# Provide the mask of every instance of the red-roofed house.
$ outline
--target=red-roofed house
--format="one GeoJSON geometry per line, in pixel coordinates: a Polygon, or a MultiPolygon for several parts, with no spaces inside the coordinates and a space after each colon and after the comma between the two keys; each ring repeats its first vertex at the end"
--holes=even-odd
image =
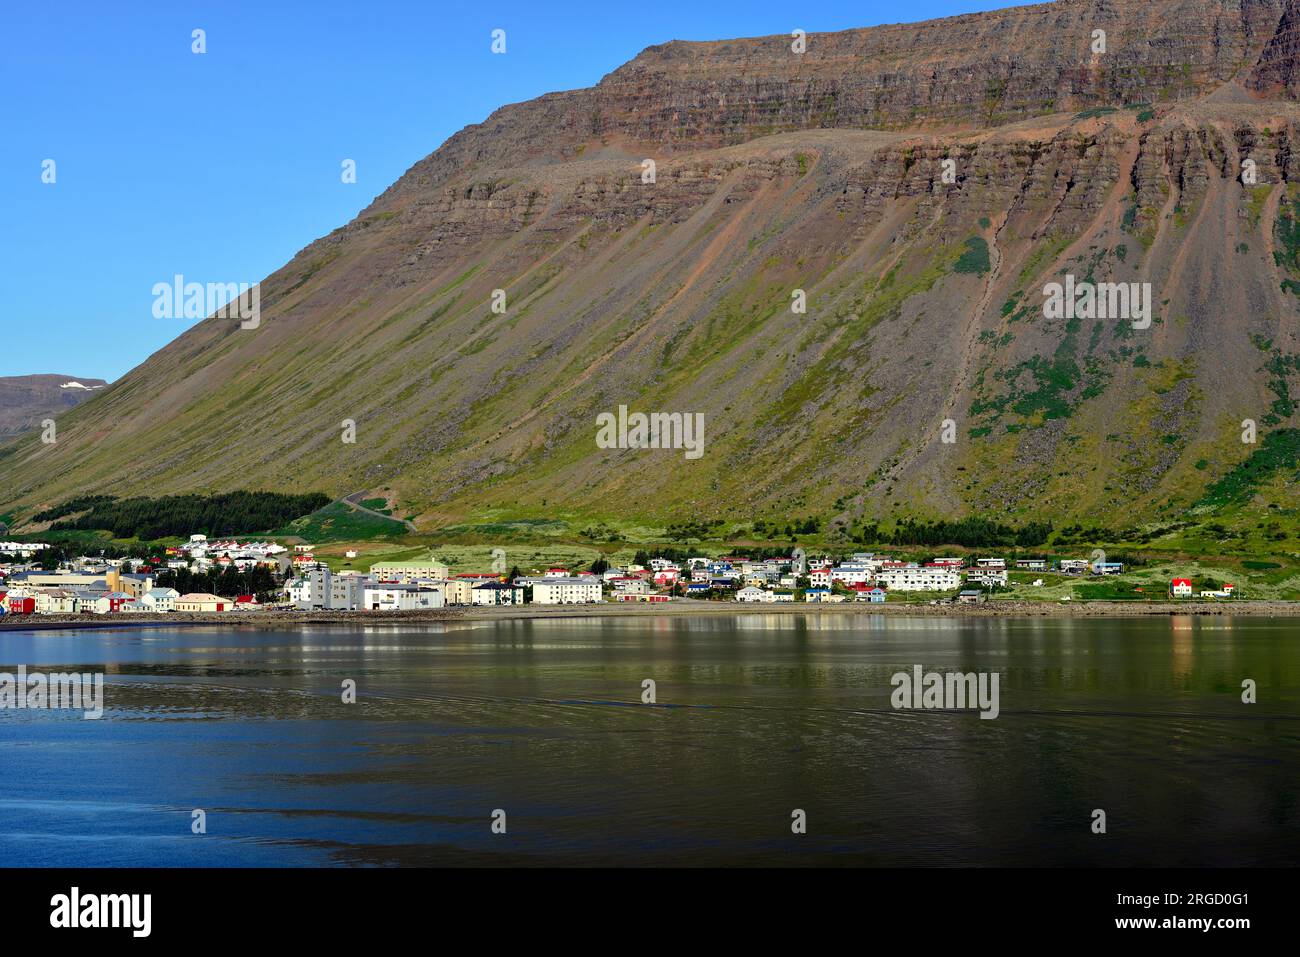
{"type": "Polygon", "coordinates": [[[1171,596],[1175,598],[1190,598],[1193,594],[1193,587],[1190,579],[1182,578],[1176,578],[1171,581],[1170,592],[1171,596]]]}

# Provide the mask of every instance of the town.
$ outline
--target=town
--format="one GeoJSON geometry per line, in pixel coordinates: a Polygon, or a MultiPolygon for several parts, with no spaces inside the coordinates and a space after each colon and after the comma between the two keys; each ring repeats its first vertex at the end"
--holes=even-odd
{"type": "MultiPolygon", "coordinates": [[[[1085,558],[935,556],[924,561],[903,561],[872,553],[857,553],[837,559],[796,555],[758,558],[697,556],[679,560],[656,556],[614,567],[601,560],[588,569],[554,567],[529,573],[496,571],[455,573],[432,554],[425,560],[376,562],[367,570],[334,570],[305,543],[288,546],[271,541],[210,540],[196,533],[183,545],[167,547],[149,558],[110,558],[82,556],[52,564],[43,559],[49,543],[0,542],[0,614],[9,616],[158,613],[237,613],[267,610],[408,612],[460,606],[567,605],[685,601],[729,601],[747,604],[885,602],[891,595],[940,603],[981,604],[1008,586],[1010,573],[1104,578],[1124,574],[1124,563],[1085,558]],[[220,581],[228,574],[250,588],[247,593],[221,595],[175,588],[197,578],[220,581]]],[[[1189,576],[1169,580],[1167,598],[1220,600],[1238,597],[1232,583],[1197,590],[1189,576]]],[[[1032,587],[1044,585],[1042,577],[1027,582],[1032,587]]]]}

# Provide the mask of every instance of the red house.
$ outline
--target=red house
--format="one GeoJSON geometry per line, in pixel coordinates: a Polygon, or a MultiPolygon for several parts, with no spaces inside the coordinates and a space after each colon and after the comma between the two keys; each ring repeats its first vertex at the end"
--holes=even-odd
{"type": "Polygon", "coordinates": [[[35,597],[7,597],[6,604],[9,614],[35,614],[35,597]]]}

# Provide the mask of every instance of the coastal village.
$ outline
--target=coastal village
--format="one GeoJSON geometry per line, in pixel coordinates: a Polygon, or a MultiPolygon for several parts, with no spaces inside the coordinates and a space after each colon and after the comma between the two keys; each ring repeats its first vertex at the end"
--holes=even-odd
{"type": "MultiPolygon", "coordinates": [[[[1008,586],[1011,573],[1103,578],[1124,574],[1124,563],[1082,558],[936,556],[924,561],[904,561],[872,553],[856,553],[842,558],[793,556],[756,558],[695,556],[679,561],[660,556],[615,567],[538,569],[532,573],[485,571],[456,573],[432,555],[425,560],[376,562],[367,570],[335,570],[316,556],[311,545],[285,545],[272,541],[210,540],[197,533],[186,544],[168,547],[155,557],[131,559],[80,557],[50,568],[41,559],[46,543],[0,542],[0,615],[108,615],[142,613],[254,613],[265,610],[410,612],[459,606],[576,605],[686,601],[738,602],[743,604],[882,602],[909,599],[940,603],[981,604],[1008,586]],[[274,591],[252,594],[183,593],[165,584],[180,574],[205,574],[227,570],[261,570],[274,591]]],[[[1190,577],[1173,577],[1165,598],[1220,600],[1238,598],[1234,584],[1197,590],[1190,577]]],[[[1043,578],[1029,580],[1029,587],[1042,587],[1043,578]]]]}

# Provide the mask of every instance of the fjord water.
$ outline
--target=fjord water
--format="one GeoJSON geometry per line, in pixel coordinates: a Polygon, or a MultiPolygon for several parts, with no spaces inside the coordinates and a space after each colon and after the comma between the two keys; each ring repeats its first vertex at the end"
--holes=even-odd
{"type": "Polygon", "coordinates": [[[625,618],[266,629],[255,627],[148,627],[0,633],[0,670],[105,671],[106,712],[98,722],[70,712],[0,710],[0,851],[7,866],[557,864],[962,865],[1283,865],[1300,858],[1300,623],[1285,619],[952,619],[837,614],[625,618]],[[919,664],[928,670],[1000,673],[1000,716],[982,721],[975,711],[895,711],[890,676],[919,664]],[[640,704],[645,678],[657,682],[657,705],[640,704]],[[1258,704],[1241,703],[1241,682],[1258,683],[1258,704]],[[792,810],[807,812],[807,834],[791,833],[792,810]],[[1107,834],[1091,833],[1093,809],[1106,811],[1107,834]],[[206,811],[206,834],[191,834],[192,810],[206,811]],[[344,680],[357,682],[357,703],[341,701],[344,680]],[[496,809],[506,811],[506,834],[490,830],[496,809]]]}

